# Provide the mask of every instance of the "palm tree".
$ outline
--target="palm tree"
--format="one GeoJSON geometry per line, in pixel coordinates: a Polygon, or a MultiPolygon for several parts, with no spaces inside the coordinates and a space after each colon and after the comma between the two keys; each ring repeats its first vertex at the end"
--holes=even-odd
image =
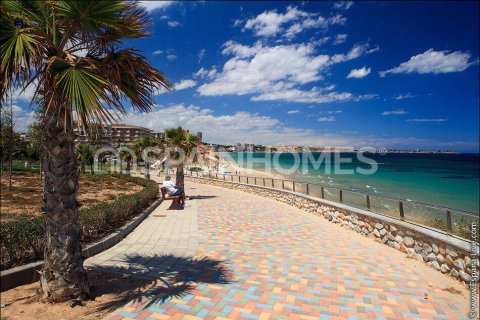
{"type": "MultiPolygon", "coordinates": [[[[143,153],[147,148],[156,147],[160,147],[161,143],[156,139],[154,139],[150,137],[144,137],[137,140],[136,141],[133,147],[134,150],[137,155],[137,157],[141,158],[144,162],[145,168],[145,177],[146,179],[150,179],[149,170],[150,166],[150,162],[142,157],[143,153]]],[[[148,155],[149,157],[153,154],[149,153],[148,155]]],[[[157,156],[159,155],[155,154],[153,155],[157,156]]]]}
{"type": "MultiPolygon", "coordinates": [[[[127,162],[127,168],[129,168],[130,164],[131,160],[132,162],[132,157],[129,151],[125,150],[121,150],[119,153],[120,169],[120,174],[122,174],[123,162],[127,162]]],[[[128,172],[127,173],[128,175],[128,172]]]]}
{"type": "Polygon", "coordinates": [[[7,102],[7,92],[20,85],[24,88],[30,85],[36,85],[35,96],[42,96],[45,100],[46,154],[44,168],[46,177],[44,206],[46,222],[45,232],[46,236],[45,262],[41,275],[41,285],[44,298],[50,302],[81,299],[90,295],[81,253],[81,230],[79,224],[76,196],[78,187],[78,174],[75,156],[73,124],[75,115],[86,130],[90,123],[109,123],[120,114],[126,113],[124,106],[125,101],[131,102],[131,106],[141,111],[149,111],[153,105],[152,94],[161,88],[172,89],[172,85],[161,72],[152,67],[136,49],[125,47],[125,39],[142,38],[147,36],[146,28],[148,13],[137,2],[114,0],[76,1],[50,1],[9,0],[0,2],[0,58],[1,64],[0,99],[7,102]]]}
{"type": "Polygon", "coordinates": [[[200,141],[198,137],[191,134],[180,126],[172,129],[166,129],[165,132],[166,142],[168,146],[174,148],[172,156],[177,163],[176,168],[176,184],[184,190],[184,165],[192,154],[195,149],[199,144],[200,141]]]}
{"type": "Polygon", "coordinates": [[[77,163],[79,163],[81,167],[81,171],[82,173],[86,173],[86,165],[89,165],[93,163],[94,153],[90,146],[86,144],[78,144],[76,147],[75,152],[77,163]]]}

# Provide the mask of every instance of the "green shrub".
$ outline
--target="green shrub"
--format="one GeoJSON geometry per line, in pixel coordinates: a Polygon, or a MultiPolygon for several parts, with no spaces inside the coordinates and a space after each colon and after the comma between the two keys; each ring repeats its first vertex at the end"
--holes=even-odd
{"type": "MultiPolygon", "coordinates": [[[[134,216],[142,212],[158,195],[159,188],[157,183],[153,181],[131,176],[118,174],[113,174],[114,177],[138,184],[145,188],[133,194],[119,196],[115,201],[108,203],[102,203],[86,209],[79,209],[79,220],[82,231],[82,242],[87,244],[98,240],[123,225],[134,216]]],[[[1,271],[16,266],[43,259],[44,241],[44,229],[45,221],[43,216],[31,219],[24,219],[0,224],[0,255],[1,271]]]]}

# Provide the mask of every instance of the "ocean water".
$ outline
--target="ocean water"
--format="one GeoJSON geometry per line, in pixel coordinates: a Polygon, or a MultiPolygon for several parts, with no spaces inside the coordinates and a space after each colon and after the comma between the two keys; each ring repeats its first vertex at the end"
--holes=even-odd
{"type": "MultiPolygon", "coordinates": [[[[221,153],[222,158],[234,162],[243,167],[280,173],[292,180],[326,186],[326,197],[338,192],[337,188],[371,194],[373,199],[378,196],[394,197],[437,205],[467,211],[479,214],[479,177],[480,169],[479,164],[480,154],[389,154],[365,153],[364,156],[378,164],[378,168],[373,174],[362,174],[358,168],[372,169],[371,165],[358,158],[357,153],[323,153],[324,158],[321,164],[315,163],[322,154],[314,152],[310,160],[302,153],[267,154],[263,153],[240,153],[221,153]],[[334,157],[339,157],[345,161],[336,167],[334,157]],[[348,173],[341,172],[337,169],[352,171],[348,173]]],[[[381,205],[387,209],[391,206],[398,206],[398,202],[390,204],[384,201],[381,205]]]]}

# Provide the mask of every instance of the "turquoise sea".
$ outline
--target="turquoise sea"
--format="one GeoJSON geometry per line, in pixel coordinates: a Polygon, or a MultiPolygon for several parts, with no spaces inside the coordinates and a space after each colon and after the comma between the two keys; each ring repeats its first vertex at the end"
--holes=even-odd
{"type": "MultiPolygon", "coordinates": [[[[387,196],[411,200],[468,211],[475,213],[479,213],[479,154],[410,154],[390,153],[383,155],[375,153],[364,153],[365,157],[375,161],[379,167],[374,174],[362,174],[358,172],[358,168],[371,169],[371,165],[359,160],[356,153],[328,153],[320,165],[316,162],[323,154],[314,152],[311,159],[306,158],[303,153],[283,153],[274,155],[265,153],[220,153],[223,159],[230,160],[243,167],[247,167],[258,170],[266,170],[270,168],[274,172],[289,170],[286,174],[281,172],[286,178],[297,181],[323,185],[327,187],[327,195],[338,191],[332,187],[329,191],[328,186],[361,192],[379,196],[387,196]],[[335,172],[334,157],[345,159],[340,165],[335,172]],[[354,171],[352,174],[339,173],[338,169],[354,171]],[[331,158],[328,164],[326,158],[331,158]]],[[[388,207],[388,203],[383,206],[388,207]]]]}

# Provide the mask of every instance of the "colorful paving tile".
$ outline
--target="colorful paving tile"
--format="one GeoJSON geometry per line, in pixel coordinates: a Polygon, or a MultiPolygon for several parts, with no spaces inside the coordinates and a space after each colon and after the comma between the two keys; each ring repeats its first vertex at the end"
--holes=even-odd
{"type": "Polygon", "coordinates": [[[193,267],[195,277],[189,278],[191,289],[176,297],[152,298],[155,294],[130,304],[110,315],[109,319],[338,319],[467,319],[468,305],[468,293],[460,284],[399,252],[377,243],[360,235],[281,203],[253,195],[205,185],[190,184],[190,193],[216,197],[196,201],[198,216],[198,231],[199,243],[196,259],[207,257],[212,260],[200,260],[193,267]],[[459,290],[462,294],[453,294],[451,289],[459,290]],[[220,261],[221,268],[210,261],[220,261]]]}

